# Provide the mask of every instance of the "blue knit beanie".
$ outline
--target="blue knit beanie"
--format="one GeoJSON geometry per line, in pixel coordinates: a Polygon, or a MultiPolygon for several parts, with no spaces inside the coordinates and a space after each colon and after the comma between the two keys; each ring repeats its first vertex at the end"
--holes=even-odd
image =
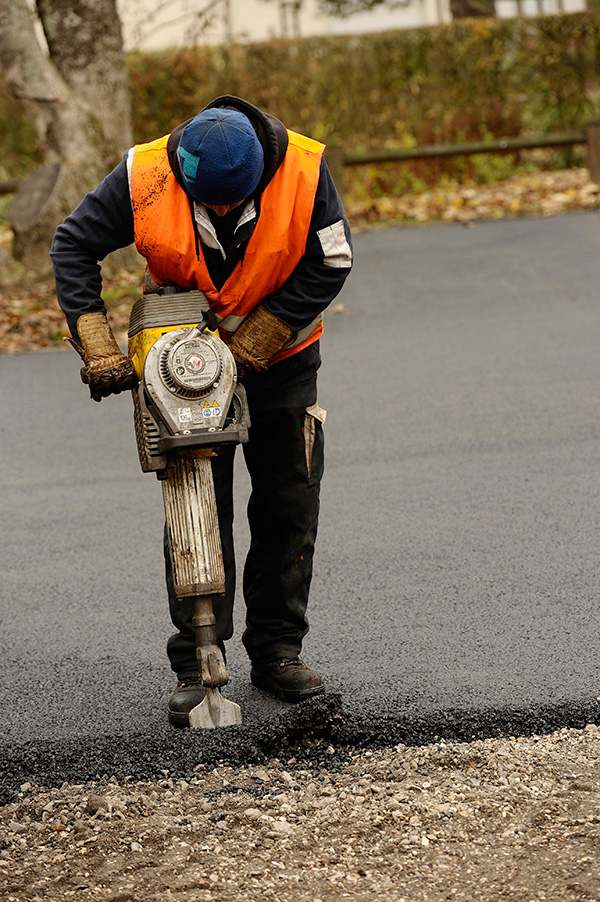
{"type": "Polygon", "coordinates": [[[196,200],[211,205],[226,205],[236,203],[249,197],[257,187],[264,169],[264,156],[262,147],[249,119],[239,111],[211,108],[200,113],[186,125],[182,132],[177,154],[186,191],[196,200]]]}

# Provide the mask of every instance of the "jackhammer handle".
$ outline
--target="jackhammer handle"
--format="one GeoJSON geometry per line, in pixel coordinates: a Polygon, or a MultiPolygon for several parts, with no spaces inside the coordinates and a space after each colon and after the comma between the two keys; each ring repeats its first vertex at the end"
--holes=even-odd
{"type": "Polygon", "coordinates": [[[195,337],[195,333],[201,334],[203,332],[207,329],[212,332],[218,332],[218,321],[212,308],[208,308],[207,310],[202,311],[202,320],[187,333],[186,338],[195,337]]]}

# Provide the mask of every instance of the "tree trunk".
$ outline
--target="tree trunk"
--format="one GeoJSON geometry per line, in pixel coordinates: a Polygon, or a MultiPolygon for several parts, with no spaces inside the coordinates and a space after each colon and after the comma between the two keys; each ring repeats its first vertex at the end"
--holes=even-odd
{"type": "Polygon", "coordinates": [[[128,81],[116,0],[36,0],[37,15],[28,6],[26,0],[0,0],[0,63],[4,68],[9,91],[24,103],[38,132],[45,155],[44,166],[22,183],[15,196],[9,212],[9,220],[15,236],[14,255],[30,269],[46,272],[50,264],[48,253],[55,228],[119,161],[123,153],[132,144],[128,81]],[[36,16],[41,23],[47,41],[49,56],[41,46],[34,29],[36,16]]]}

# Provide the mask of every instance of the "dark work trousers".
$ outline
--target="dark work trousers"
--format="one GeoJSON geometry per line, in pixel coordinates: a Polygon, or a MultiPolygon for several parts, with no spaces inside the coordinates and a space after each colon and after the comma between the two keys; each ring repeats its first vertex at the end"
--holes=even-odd
{"type": "MultiPolygon", "coordinates": [[[[252,662],[259,665],[281,658],[297,655],[308,628],[306,615],[318,521],[320,484],[323,471],[323,434],[321,422],[305,412],[317,401],[317,371],[320,364],[319,347],[317,343],[270,367],[267,373],[249,377],[245,382],[251,419],[250,439],[241,446],[252,483],[247,515],[252,538],[243,573],[243,590],[246,607],[246,626],[242,640],[252,662]],[[312,432],[314,439],[311,457],[306,438],[312,432]]],[[[221,445],[212,464],[226,580],[226,593],[213,596],[217,636],[221,646],[233,633],[233,606],[235,590],[235,561],[233,539],[233,468],[236,446],[221,445]]],[[[175,598],[168,541],[165,530],[166,575],[171,619],[178,631],[168,640],[167,651],[172,669],[180,679],[197,674],[191,602],[175,598]]]]}

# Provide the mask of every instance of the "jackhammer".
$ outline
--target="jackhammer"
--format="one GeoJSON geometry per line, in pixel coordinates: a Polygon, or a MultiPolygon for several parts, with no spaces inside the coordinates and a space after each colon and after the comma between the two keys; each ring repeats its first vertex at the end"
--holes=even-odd
{"type": "Polygon", "coordinates": [[[204,700],[189,712],[190,727],[210,728],[241,723],[241,707],[222,696],[220,690],[229,680],[223,656],[217,641],[212,595],[225,592],[225,578],[211,462],[220,444],[247,442],[250,422],[245,389],[237,380],[236,362],[226,344],[218,336],[217,321],[203,292],[197,291],[182,292],[166,289],[159,293],[146,293],[135,302],[130,313],[128,352],[141,383],[133,390],[135,434],[142,471],[155,472],[162,485],[175,591],[177,599],[192,599],[198,676],[206,691],[204,700]]]}

